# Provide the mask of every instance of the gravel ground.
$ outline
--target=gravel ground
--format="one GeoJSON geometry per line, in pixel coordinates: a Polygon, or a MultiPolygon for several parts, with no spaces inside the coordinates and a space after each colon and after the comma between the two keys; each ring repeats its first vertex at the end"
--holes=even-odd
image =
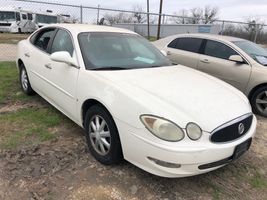
{"type": "Polygon", "coordinates": [[[17,45],[15,44],[1,44],[0,42],[0,61],[15,61],[16,53],[17,49],[17,45]]]}

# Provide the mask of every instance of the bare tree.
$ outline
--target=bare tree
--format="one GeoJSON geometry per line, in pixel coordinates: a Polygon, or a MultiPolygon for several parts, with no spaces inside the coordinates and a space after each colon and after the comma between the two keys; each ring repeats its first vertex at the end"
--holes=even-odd
{"type": "Polygon", "coordinates": [[[203,14],[203,23],[206,24],[212,24],[217,18],[218,13],[218,9],[217,7],[213,7],[213,8],[209,6],[205,6],[203,14]]]}
{"type": "Polygon", "coordinates": [[[112,24],[123,23],[132,23],[133,21],[133,19],[131,15],[126,14],[122,12],[115,14],[110,14],[106,13],[104,16],[105,22],[110,25],[112,24]]]}
{"type": "Polygon", "coordinates": [[[191,24],[198,24],[200,23],[203,16],[203,9],[199,8],[194,8],[189,11],[191,11],[190,16],[192,19],[189,20],[191,24]]]}
{"type": "Polygon", "coordinates": [[[216,7],[205,6],[204,8],[194,8],[188,11],[183,9],[178,12],[179,13],[174,13],[174,14],[182,17],[178,18],[173,18],[173,21],[178,24],[188,24],[186,23],[195,24],[201,24],[199,23],[209,24],[213,23],[217,18],[219,9],[216,7]],[[191,18],[186,18],[189,17],[191,18]]]}
{"type": "Polygon", "coordinates": [[[143,5],[138,4],[134,4],[132,7],[132,9],[134,12],[133,16],[134,22],[135,23],[145,23],[146,21],[146,16],[144,14],[140,14],[144,12],[144,10],[142,6],[143,5]]]}
{"type": "Polygon", "coordinates": [[[179,24],[185,24],[189,23],[189,21],[187,17],[188,17],[188,11],[185,9],[183,9],[178,12],[174,12],[174,15],[180,16],[178,17],[173,17],[172,20],[174,23],[179,24]]]}

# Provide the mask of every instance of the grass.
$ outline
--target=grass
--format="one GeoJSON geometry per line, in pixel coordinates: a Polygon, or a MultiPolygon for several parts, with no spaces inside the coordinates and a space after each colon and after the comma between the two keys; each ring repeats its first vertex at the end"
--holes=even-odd
{"type": "Polygon", "coordinates": [[[50,129],[59,125],[62,121],[62,115],[53,108],[47,107],[49,108],[25,108],[15,112],[4,114],[0,116],[0,122],[2,130],[5,132],[2,136],[2,141],[0,144],[0,148],[16,148],[22,145],[29,145],[38,143],[49,140],[55,138],[55,134],[50,129]]]}
{"type": "Polygon", "coordinates": [[[0,33],[0,43],[9,44],[16,44],[20,41],[24,39],[28,38],[29,35],[27,34],[21,34],[5,33],[0,33]]]}
{"type": "Polygon", "coordinates": [[[38,143],[52,139],[56,137],[52,130],[63,122],[65,125],[69,125],[69,120],[65,117],[58,111],[48,104],[41,105],[41,98],[37,95],[29,97],[22,92],[21,91],[18,79],[19,74],[14,62],[0,62],[0,106],[4,105],[23,104],[37,100],[36,106],[31,107],[27,107],[14,112],[4,113],[0,113],[0,148],[5,148],[11,149],[16,148],[23,145],[30,145],[38,143]],[[39,102],[41,106],[37,106],[39,102]]]}
{"type": "Polygon", "coordinates": [[[266,189],[267,187],[267,181],[265,177],[258,172],[256,172],[252,178],[250,180],[250,182],[249,182],[252,187],[258,189],[266,189]]]}
{"type": "Polygon", "coordinates": [[[148,37],[145,37],[151,42],[156,41],[158,39],[156,37],[152,36],[148,37]]]}
{"type": "Polygon", "coordinates": [[[32,97],[29,97],[23,94],[20,89],[19,78],[19,73],[17,68],[15,62],[0,62],[0,105],[3,104],[8,101],[27,101],[32,100],[32,97]]]}

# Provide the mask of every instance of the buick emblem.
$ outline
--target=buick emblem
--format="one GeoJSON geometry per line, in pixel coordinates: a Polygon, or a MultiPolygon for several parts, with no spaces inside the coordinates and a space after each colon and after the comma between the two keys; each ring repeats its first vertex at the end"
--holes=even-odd
{"type": "Polygon", "coordinates": [[[243,134],[245,128],[243,123],[240,123],[238,126],[238,131],[239,135],[243,134]]]}

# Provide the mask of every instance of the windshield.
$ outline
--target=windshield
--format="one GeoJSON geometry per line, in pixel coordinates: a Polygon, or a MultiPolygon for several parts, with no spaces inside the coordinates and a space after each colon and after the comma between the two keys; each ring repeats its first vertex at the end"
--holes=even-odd
{"type": "Polygon", "coordinates": [[[47,23],[45,24],[57,23],[57,18],[56,16],[52,16],[46,15],[36,14],[36,22],[39,23],[47,23]]]}
{"type": "Polygon", "coordinates": [[[81,33],[78,37],[85,65],[87,69],[105,69],[105,68],[109,70],[145,68],[153,67],[170,66],[171,62],[158,50],[150,43],[147,40],[140,36],[132,34],[116,33],[107,33],[99,32],[97,33],[81,33]]]}
{"type": "Polygon", "coordinates": [[[0,21],[6,21],[15,20],[15,12],[4,11],[0,11],[0,21]]]}
{"type": "Polygon", "coordinates": [[[254,43],[249,41],[233,41],[235,42],[232,42],[244,51],[252,58],[260,64],[265,65],[266,67],[267,63],[267,51],[261,47],[254,43]]]}

